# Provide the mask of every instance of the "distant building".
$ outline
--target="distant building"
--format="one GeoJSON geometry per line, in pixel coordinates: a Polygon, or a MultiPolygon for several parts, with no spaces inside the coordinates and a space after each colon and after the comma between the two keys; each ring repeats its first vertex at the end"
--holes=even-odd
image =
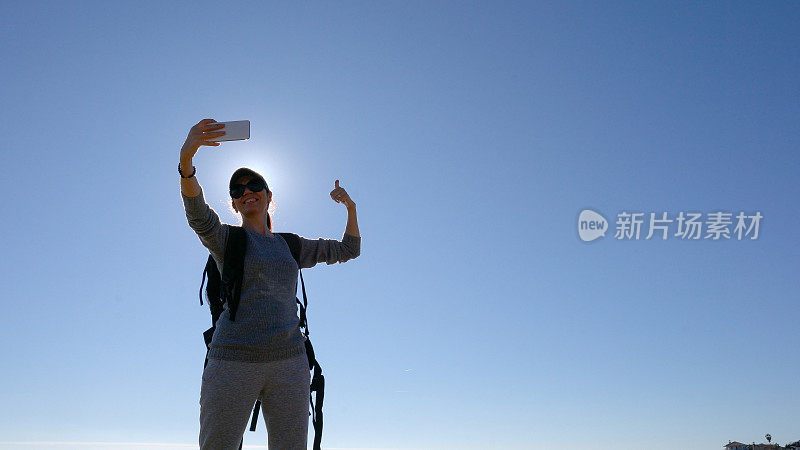
{"type": "Polygon", "coordinates": [[[790,444],[786,447],[782,447],[777,444],[744,444],[739,442],[733,441],[723,447],[727,450],[769,450],[790,449],[794,450],[795,448],[800,449],[800,446],[796,447],[791,446],[795,444],[790,444]]]}
{"type": "Polygon", "coordinates": [[[730,442],[724,447],[728,450],[751,450],[751,446],[749,445],[734,441],[735,442],[730,442]]]}

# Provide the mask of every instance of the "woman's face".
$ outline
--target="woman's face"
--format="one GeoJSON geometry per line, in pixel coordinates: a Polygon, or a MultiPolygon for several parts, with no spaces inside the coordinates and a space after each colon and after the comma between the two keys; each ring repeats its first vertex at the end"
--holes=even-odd
{"type": "MultiPolygon", "coordinates": [[[[266,211],[271,200],[271,193],[268,193],[265,188],[258,192],[252,192],[249,188],[245,188],[244,193],[239,199],[232,199],[233,201],[235,210],[239,212],[244,217],[251,217],[261,215],[265,215],[266,211]]],[[[252,178],[248,176],[244,176],[235,182],[241,184],[247,184],[252,178]]]]}

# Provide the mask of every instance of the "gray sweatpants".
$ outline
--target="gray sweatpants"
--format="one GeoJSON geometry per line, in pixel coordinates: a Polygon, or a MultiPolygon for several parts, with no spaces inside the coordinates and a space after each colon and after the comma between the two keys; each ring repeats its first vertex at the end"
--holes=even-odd
{"type": "Polygon", "coordinates": [[[267,428],[269,449],[306,450],[308,430],[310,373],[305,352],[297,356],[283,360],[259,363],[214,359],[209,359],[202,376],[199,443],[201,450],[237,450],[247,427],[249,417],[256,400],[261,399],[263,417],[267,428]]]}

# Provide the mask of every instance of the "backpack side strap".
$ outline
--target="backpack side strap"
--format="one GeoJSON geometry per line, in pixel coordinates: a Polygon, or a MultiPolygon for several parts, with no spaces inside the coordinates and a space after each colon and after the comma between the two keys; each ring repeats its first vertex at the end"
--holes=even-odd
{"type": "MultiPolygon", "coordinates": [[[[303,296],[303,303],[296,297],[300,312],[300,319],[299,326],[304,329],[306,352],[309,366],[309,370],[313,370],[309,399],[312,413],[312,422],[315,432],[313,447],[314,450],[319,450],[321,447],[321,443],[323,424],[323,415],[322,410],[324,398],[324,392],[325,382],[321,367],[315,357],[314,350],[309,337],[310,332],[308,327],[306,311],[308,302],[301,269],[299,271],[303,296]]],[[[299,266],[301,247],[301,242],[299,236],[293,233],[277,233],[282,236],[289,246],[292,255],[299,266]]]]}
{"type": "Polygon", "coordinates": [[[227,301],[230,312],[230,320],[234,321],[240,298],[244,268],[244,257],[246,252],[247,240],[246,232],[243,227],[235,226],[229,226],[229,231],[224,258],[223,272],[221,277],[222,283],[222,293],[223,301],[227,301]]]}

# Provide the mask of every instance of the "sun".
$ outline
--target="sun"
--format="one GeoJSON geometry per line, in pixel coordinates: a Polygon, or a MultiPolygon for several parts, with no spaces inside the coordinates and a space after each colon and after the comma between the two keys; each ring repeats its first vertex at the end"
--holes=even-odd
{"type": "Polygon", "coordinates": [[[219,147],[229,145],[229,149],[220,149],[213,176],[214,182],[224,186],[226,194],[231,174],[240,167],[247,167],[261,174],[264,178],[273,194],[274,204],[270,205],[269,213],[274,214],[281,204],[292,204],[299,198],[297,189],[302,189],[298,182],[304,178],[297,170],[297,164],[293,164],[290,156],[292,151],[273,144],[255,143],[251,141],[224,143],[219,147]]]}

